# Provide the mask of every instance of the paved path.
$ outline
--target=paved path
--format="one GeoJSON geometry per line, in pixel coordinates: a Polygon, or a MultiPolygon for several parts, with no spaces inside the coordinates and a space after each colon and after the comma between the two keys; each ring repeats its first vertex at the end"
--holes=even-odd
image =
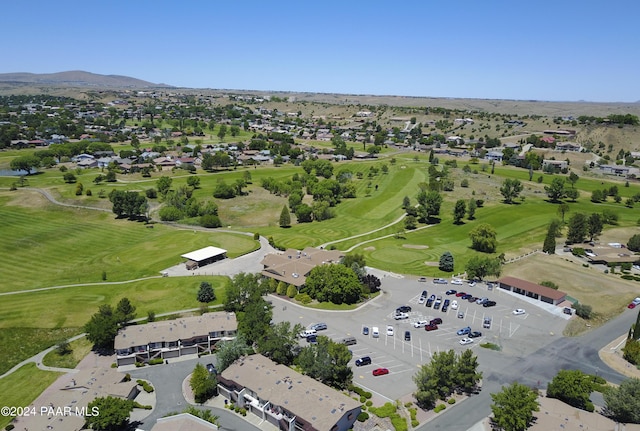
{"type": "Polygon", "coordinates": [[[340,242],[364,236],[383,230],[396,224],[403,220],[406,216],[406,212],[404,214],[394,221],[386,225],[368,232],[363,233],[355,235],[345,238],[328,242],[320,245],[319,248],[325,248],[329,245],[340,242]]]}

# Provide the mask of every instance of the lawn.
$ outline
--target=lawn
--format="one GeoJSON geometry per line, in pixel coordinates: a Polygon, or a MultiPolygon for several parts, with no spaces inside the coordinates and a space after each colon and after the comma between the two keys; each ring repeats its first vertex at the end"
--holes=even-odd
{"type": "Polygon", "coordinates": [[[46,355],[43,360],[43,364],[50,367],[69,368],[75,368],[82,359],[88,354],[89,354],[92,348],[92,344],[85,336],[69,343],[70,352],[61,355],[56,349],[53,350],[46,355]]]}
{"type": "MultiPolygon", "coordinates": [[[[25,365],[15,372],[8,376],[0,380],[0,406],[7,406],[25,407],[29,405],[49,386],[62,374],[39,370],[33,362],[25,365]]],[[[12,418],[8,417],[0,416],[0,426],[2,429],[9,424],[12,418]]]]}

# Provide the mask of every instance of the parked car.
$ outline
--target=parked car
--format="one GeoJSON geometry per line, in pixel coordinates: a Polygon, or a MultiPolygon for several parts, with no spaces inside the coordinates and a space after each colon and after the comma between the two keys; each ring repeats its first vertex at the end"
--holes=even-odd
{"type": "Polygon", "coordinates": [[[317,343],[317,335],[311,335],[307,337],[306,336],[306,341],[313,344],[317,343]]]}
{"type": "Polygon", "coordinates": [[[478,299],[477,298],[470,294],[466,294],[461,297],[461,300],[468,300],[470,302],[474,302],[478,299]]]}
{"type": "Polygon", "coordinates": [[[487,328],[487,329],[491,327],[492,320],[491,317],[485,317],[483,321],[483,328],[487,328]]]}
{"type": "Polygon", "coordinates": [[[397,320],[409,319],[409,315],[406,313],[397,313],[394,315],[394,319],[397,320]]]}
{"type": "Polygon", "coordinates": [[[450,289],[446,291],[445,294],[448,295],[456,294],[457,292],[457,291],[453,289],[450,289]]]}
{"type": "Polygon", "coordinates": [[[630,303],[628,307],[630,308],[634,308],[639,305],[640,305],[640,297],[637,297],[630,303]]]}
{"type": "Polygon", "coordinates": [[[421,277],[417,280],[420,282],[426,282],[427,280],[427,278],[425,277],[421,277]]]}
{"type": "Polygon", "coordinates": [[[468,294],[465,292],[460,291],[456,293],[456,297],[462,297],[468,294]]]}
{"type": "Polygon", "coordinates": [[[469,338],[477,338],[482,336],[482,333],[479,331],[473,331],[469,334],[469,338]]]}
{"type": "Polygon", "coordinates": [[[481,305],[488,301],[489,299],[487,297],[483,297],[478,299],[477,298],[476,303],[481,305]]]}
{"type": "Polygon", "coordinates": [[[411,312],[411,307],[407,305],[402,305],[404,306],[401,306],[396,309],[396,313],[406,313],[411,312]]]}
{"type": "Polygon", "coordinates": [[[453,310],[457,310],[458,308],[458,304],[457,300],[453,300],[451,303],[451,307],[453,310]]]}
{"type": "Polygon", "coordinates": [[[430,323],[429,322],[425,320],[419,320],[415,322],[414,321],[413,326],[416,328],[420,328],[425,326],[430,323]]]}
{"type": "Polygon", "coordinates": [[[373,376],[380,376],[389,374],[389,370],[386,368],[377,368],[372,371],[373,376]]]}
{"type": "Polygon", "coordinates": [[[430,331],[437,330],[438,328],[438,326],[434,324],[429,324],[425,326],[425,331],[430,331]]]}
{"type": "Polygon", "coordinates": [[[466,335],[470,333],[471,332],[471,328],[469,327],[465,327],[460,329],[459,329],[456,334],[459,335],[466,335]]]}
{"type": "Polygon", "coordinates": [[[446,284],[448,283],[446,279],[440,278],[435,278],[433,281],[433,283],[438,284],[446,284]]]}
{"type": "Polygon", "coordinates": [[[309,329],[302,331],[299,335],[300,338],[306,338],[313,335],[313,336],[317,335],[317,333],[315,329],[309,329]]]}
{"type": "Polygon", "coordinates": [[[373,362],[372,361],[370,356],[365,356],[355,360],[355,365],[359,367],[360,366],[369,365],[373,362]]]}
{"type": "Polygon", "coordinates": [[[563,309],[563,313],[565,314],[572,315],[573,313],[573,312],[572,308],[568,307],[564,307],[563,309]]]}
{"type": "Polygon", "coordinates": [[[427,299],[425,306],[430,307],[433,305],[434,299],[432,298],[428,298],[430,299],[427,299]]]}
{"type": "Polygon", "coordinates": [[[450,302],[450,300],[446,299],[443,304],[442,307],[442,312],[446,312],[449,306],[450,302]]]}
{"type": "Polygon", "coordinates": [[[452,279],[451,282],[451,284],[456,285],[461,285],[463,284],[462,280],[458,279],[452,279]]]}
{"type": "Polygon", "coordinates": [[[525,310],[523,309],[518,308],[512,311],[514,312],[511,312],[515,315],[523,315],[525,314],[525,310]]]}
{"type": "Polygon", "coordinates": [[[387,325],[386,332],[387,336],[393,336],[394,334],[394,327],[390,325],[387,325]]]}
{"type": "Polygon", "coordinates": [[[494,301],[488,301],[483,304],[483,307],[491,307],[496,305],[497,303],[494,301]]]}
{"type": "Polygon", "coordinates": [[[423,296],[420,296],[418,300],[418,304],[423,304],[426,300],[427,299],[423,296]]]}
{"type": "Polygon", "coordinates": [[[431,319],[429,323],[431,324],[438,325],[443,323],[442,319],[440,318],[433,318],[435,319],[431,319]]]}
{"type": "Polygon", "coordinates": [[[364,326],[362,330],[363,335],[369,335],[369,327],[365,326],[364,326]]]}
{"type": "Polygon", "coordinates": [[[217,370],[213,364],[211,363],[210,363],[206,365],[206,367],[209,373],[213,375],[217,375],[217,370]]]}
{"type": "Polygon", "coordinates": [[[462,345],[467,345],[473,343],[473,339],[469,338],[463,338],[458,342],[462,345]]]}
{"type": "Polygon", "coordinates": [[[474,281],[469,281],[468,284],[470,287],[474,287],[476,284],[476,282],[474,281]]]}
{"type": "Polygon", "coordinates": [[[317,323],[310,326],[309,329],[313,329],[317,331],[322,330],[327,330],[327,324],[325,323],[317,323]]]}
{"type": "Polygon", "coordinates": [[[459,311],[457,316],[458,318],[463,319],[464,317],[464,313],[461,311],[459,311]]]}
{"type": "Polygon", "coordinates": [[[443,302],[439,299],[438,299],[434,302],[433,309],[437,310],[440,309],[441,303],[443,302]]]}
{"type": "Polygon", "coordinates": [[[379,328],[377,327],[372,327],[372,329],[371,333],[373,338],[378,338],[379,336],[379,328]]]}
{"type": "Polygon", "coordinates": [[[411,339],[411,332],[407,330],[407,331],[404,332],[404,340],[406,341],[410,341],[411,339]]]}

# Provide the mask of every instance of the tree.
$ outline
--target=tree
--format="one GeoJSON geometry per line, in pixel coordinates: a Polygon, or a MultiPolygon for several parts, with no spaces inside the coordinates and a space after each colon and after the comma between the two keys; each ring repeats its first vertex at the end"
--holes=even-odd
{"type": "Polygon", "coordinates": [[[574,202],[579,198],[580,194],[578,190],[574,188],[569,189],[565,190],[565,195],[570,201],[574,202]]]}
{"type": "Polygon", "coordinates": [[[504,203],[511,204],[516,197],[522,192],[523,186],[521,182],[517,179],[505,179],[501,188],[500,189],[501,194],[504,198],[504,203]]]}
{"type": "Polygon", "coordinates": [[[33,169],[39,167],[41,162],[39,158],[33,155],[25,155],[14,158],[10,162],[10,166],[11,170],[18,171],[26,171],[26,175],[30,175],[33,169]]]}
{"type": "Polygon", "coordinates": [[[245,335],[247,343],[251,344],[256,342],[264,336],[273,318],[272,306],[266,302],[262,296],[253,295],[249,297],[249,301],[242,311],[237,311],[238,331],[245,335]]]}
{"type": "Polygon", "coordinates": [[[313,298],[321,302],[327,301],[336,304],[353,304],[359,300],[361,291],[361,286],[357,276],[352,269],[341,265],[326,264],[317,266],[312,269],[307,277],[304,292],[313,298]]]}
{"type": "Polygon", "coordinates": [[[473,355],[472,349],[465,349],[458,357],[456,364],[456,386],[466,392],[470,392],[474,390],[482,377],[482,372],[478,372],[478,365],[477,356],[473,355]]]}
{"type": "Polygon", "coordinates": [[[628,240],[627,244],[627,248],[631,251],[636,252],[640,251],[640,234],[635,234],[628,240]]]}
{"type": "Polygon", "coordinates": [[[261,274],[237,273],[232,279],[225,288],[225,311],[243,311],[250,302],[266,293],[264,287],[260,285],[261,274]]]}
{"type": "Polygon", "coordinates": [[[473,255],[468,261],[465,267],[466,274],[469,279],[482,279],[488,275],[499,276],[501,272],[501,265],[499,259],[486,256],[473,255]]]}
{"type": "Polygon", "coordinates": [[[593,241],[594,237],[599,235],[602,231],[603,227],[603,221],[602,216],[598,213],[592,213],[587,220],[587,231],[591,241],[593,241]]]}
{"type": "Polygon", "coordinates": [[[452,254],[448,251],[445,251],[441,256],[439,262],[439,269],[442,271],[448,272],[452,272],[454,269],[454,259],[452,254]]]}
{"type": "Polygon", "coordinates": [[[210,282],[202,281],[200,284],[199,290],[197,294],[197,298],[198,302],[203,303],[209,303],[215,301],[216,297],[214,290],[210,282]]]}
{"type": "Polygon", "coordinates": [[[593,378],[579,370],[561,370],[558,373],[547,386],[547,396],[551,398],[556,398],[574,407],[589,411],[593,411],[594,407],[589,398],[594,388],[593,378]]]}
{"type": "Polygon", "coordinates": [[[564,186],[565,180],[559,177],[555,177],[550,185],[544,187],[545,191],[551,202],[557,202],[565,196],[564,186]]]}
{"type": "Polygon", "coordinates": [[[305,223],[313,221],[313,213],[312,209],[309,205],[305,203],[301,203],[301,204],[297,206],[295,212],[298,223],[305,223]]]}
{"type": "Polygon", "coordinates": [[[226,135],[227,131],[227,127],[225,124],[221,124],[218,131],[217,136],[221,139],[219,140],[223,141],[226,135]]]}
{"type": "Polygon", "coordinates": [[[497,425],[505,431],[524,431],[529,427],[533,419],[533,411],[539,411],[539,403],[537,400],[537,394],[530,388],[517,382],[513,382],[510,386],[502,387],[502,391],[491,395],[493,401],[491,408],[494,417],[493,420],[497,425]]]}
{"type": "Polygon", "coordinates": [[[131,304],[128,298],[124,297],[118,302],[115,312],[119,326],[124,326],[134,319],[136,315],[136,307],[131,304]]]}
{"type": "Polygon", "coordinates": [[[572,171],[569,175],[568,180],[571,184],[572,188],[575,188],[575,185],[578,180],[579,180],[579,176],[572,171]]]}
{"type": "Polygon", "coordinates": [[[458,200],[455,205],[453,213],[454,223],[455,224],[460,224],[465,215],[466,211],[466,204],[465,200],[458,200]]]}
{"type": "Polygon", "coordinates": [[[196,176],[191,176],[187,178],[187,185],[195,189],[198,189],[200,186],[200,178],[196,176]]]}
{"type": "Polygon", "coordinates": [[[563,225],[565,221],[565,217],[566,213],[568,213],[570,209],[569,205],[566,203],[560,203],[558,206],[557,210],[557,214],[561,216],[562,220],[563,225]]]}
{"type": "Polygon", "coordinates": [[[257,341],[258,351],[278,363],[289,366],[293,364],[294,359],[300,348],[298,341],[298,334],[305,329],[301,324],[292,325],[289,321],[284,321],[268,327],[264,337],[257,341]]]}
{"type": "Polygon", "coordinates": [[[469,234],[472,242],[472,248],[480,252],[491,253],[495,252],[497,245],[497,240],[496,238],[497,234],[494,228],[490,225],[486,223],[482,223],[471,230],[469,234]]]}
{"type": "Polygon", "coordinates": [[[95,399],[88,404],[87,409],[89,413],[85,418],[87,424],[87,428],[99,431],[120,431],[118,430],[128,429],[130,414],[134,407],[134,401],[117,397],[108,396],[106,397],[100,397],[95,399]]]}
{"type": "Polygon", "coordinates": [[[542,251],[548,254],[555,254],[556,242],[556,229],[554,226],[550,225],[546,236],[543,245],[542,251]]]}
{"type": "Polygon", "coordinates": [[[89,321],[84,326],[84,330],[87,334],[87,339],[94,344],[95,347],[101,349],[112,349],[115,338],[118,332],[118,319],[111,306],[107,304],[103,304],[99,308],[98,312],[93,315],[89,321]]]}
{"type": "Polygon", "coordinates": [[[417,195],[418,205],[418,212],[422,220],[426,222],[432,222],[432,218],[436,217],[440,214],[440,209],[443,199],[441,195],[436,191],[427,191],[423,190],[417,195]]]}
{"type": "Polygon", "coordinates": [[[468,205],[467,214],[469,220],[471,220],[475,219],[475,213],[477,206],[476,199],[472,198],[469,201],[468,205]]]}
{"type": "Polygon", "coordinates": [[[296,360],[297,365],[303,370],[303,373],[321,382],[340,390],[345,389],[351,384],[353,375],[351,368],[348,364],[352,356],[347,347],[342,343],[337,343],[325,336],[317,336],[317,344],[310,344],[302,349],[296,360]]]}
{"type": "Polygon", "coordinates": [[[230,199],[236,196],[236,189],[230,185],[226,183],[223,179],[219,179],[213,192],[213,196],[220,199],[230,199]]]}
{"type": "Polygon", "coordinates": [[[252,353],[252,349],[247,345],[247,341],[242,333],[238,333],[235,339],[229,340],[221,341],[216,345],[217,349],[216,352],[217,368],[219,374],[227,368],[235,361],[242,356],[252,353]]]}
{"type": "Polygon", "coordinates": [[[190,382],[190,386],[193,392],[196,403],[202,404],[216,393],[217,381],[216,376],[209,372],[205,366],[200,363],[197,363],[191,375],[190,382]]]}
{"type": "Polygon", "coordinates": [[[297,295],[298,291],[296,287],[294,285],[290,284],[289,285],[287,288],[286,294],[289,298],[293,298],[297,295]]]}
{"type": "Polygon", "coordinates": [[[289,228],[291,225],[291,219],[289,210],[286,205],[284,205],[281,212],[279,222],[280,227],[283,228],[289,228]]]}
{"type": "Polygon", "coordinates": [[[117,215],[117,217],[127,217],[131,219],[134,219],[146,213],[148,209],[148,203],[146,197],[136,192],[113,189],[109,194],[109,201],[113,204],[112,209],[113,213],[117,215]]]}
{"type": "Polygon", "coordinates": [[[606,405],[604,414],[618,422],[625,423],[632,423],[636,424],[640,423],[640,379],[636,378],[632,378],[623,381],[617,388],[611,386],[602,394],[606,405]]]}
{"type": "Polygon", "coordinates": [[[161,195],[165,196],[170,189],[172,184],[172,178],[167,176],[162,176],[157,180],[156,184],[156,188],[161,195]]]}
{"type": "Polygon", "coordinates": [[[72,184],[70,183],[75,183],[77,180],[76,176],[71,172],[66,172],[63,176],[63,181],[64,179],[65,183],[72,184]]]}
{"type": "Polygon", "coordinates": [[[579,243],[583,241],[586,235],[588,230],[587,219],[585,215],[581,213],[576,213],[569,219],[569,223],[567,237],[567,243],[579,243]]]}

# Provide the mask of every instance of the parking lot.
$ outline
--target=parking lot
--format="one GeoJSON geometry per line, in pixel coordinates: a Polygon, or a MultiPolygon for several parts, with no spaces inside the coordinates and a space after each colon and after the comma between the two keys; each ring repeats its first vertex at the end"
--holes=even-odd
{"type": "Polygon", "coordinates": [[[497,289],[490,290],[485,283],[456,285],[427,282],[418,282],[415,278],[385,277],[383,281],[383,295],[360,309],[348,312],[334,311],[320,311],[295,306],[279,307],[275,303],[274,316],[275,321],[287,320],[307,326],[317,322],[327,322],[328,329],[317,333],[338,341],[347,336],[355,336],[357,343],[348,347],[353,354],[352,362],[355,382],[366,389],[390,400],[395,400],[416,390],[412,378],[421,365],[429,362],[434,353],[451,349],[458,353],[470,347],[479,358],[480,370],[500,369],[503,356],[524,356],[553,339],[554,334],[564,328],[564,320],[518,297],[497,289]],[[428,296],[433,294],[458,303],[458,309],[436,310],[419,301],[422,290],[427,290],[428,296]],[[461,290],[479,298],[486,297],[496,302],[495,306],[487,307],[444,293],[449,289],[461,290]],[[464,337],[455,333],[468,325],[472,331],[480,331],[482,335],[473,339],[473,343],[463,346],[458,342],[464,337]],[[437,330],[427,331],[422,327],[414,328],[414,323],[421,320],[429,321],[438,317],[443,319],[437,330]],[[406,319],[395,320],[396,309],[403,305],[411,307],[406,319]],[[354,364],[355,360],[364,356],[371,356],[372,364],[358,367],[354,364]],[[503,349],[499,352],[482,348],[478,345],[489,342],[498,345],[503,349]],[[373,376],[372,371],[377,368],[388,368],[389,375],[373,376]],[[491,317],[491,328],[483,328],[483,322],[486,317],[491,317]],[[515,308],[521,308],[527,311],[522,315],[513,315],[515,308]],[[379,337],[374,337],[372,333],[375,326],[379,329],[379,337]],[[387,335],[387,326],[393,327],[393,335],[387,335]],[[405,331],[409,331],[410,339],[405,341],[405,331]],[[368,328],[368,335],[363,334],[364,327],[368,328]]]}

